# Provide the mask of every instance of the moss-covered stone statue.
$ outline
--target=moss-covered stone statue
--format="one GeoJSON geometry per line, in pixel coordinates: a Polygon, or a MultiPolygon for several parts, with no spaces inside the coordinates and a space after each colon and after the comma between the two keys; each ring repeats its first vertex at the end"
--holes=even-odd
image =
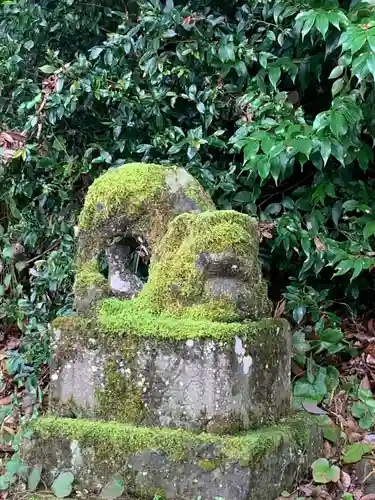
{"type": "Polygon", "coordinates": [[[314,420],[291,413],[290,361],[291,355],[290,335],[287,321],[273,319],[265,285],[262,280],[258,258],[258,240],[256,222],[246,215],[231,211],[217,211],[199,184],[184,169],[154,165],[131,164],[104,174],[90,187],[80,219],[75,289],[77,315],[56,319],[53,326],[52,382],[50,415],[39,420],[35,427],[36,437],[28,451],[31,463],[44,459],[47,483],[61,470],[71,470],[76,476],[79,493],[97,494],[103,484],[116,475],[124,480],[127,494],[153,499],[155,494],[168,499],[190,498],[240,500],[271,499],[290,486],[316,454],[320,444],[320,434],[314,420]],[[147,282],[138,276],[130,262],[133,249],[150,259],[147,282]],[[101,273],[100,258],[107,255],[108,277],[101,273]]]}

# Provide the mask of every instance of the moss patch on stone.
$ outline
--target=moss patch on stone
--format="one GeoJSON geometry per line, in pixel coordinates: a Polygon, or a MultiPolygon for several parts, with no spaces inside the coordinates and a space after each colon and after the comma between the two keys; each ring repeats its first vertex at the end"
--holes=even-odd
{"type": "Polygon", "coordinates": [[[198,464],[199,466],[202,470],[210,472],[216,469],[218,465],[215,460],[202,459],[198,461],[198,464]]]}
{"type": "MultiPolygon", "coordinates": [[[[103,222],[113,217],[124,215],[124,210],[129,218],[138,213],[145,204],[159,203],[168,187],[166,183],[166,177],[172,172],[178,172],[178,167],[165,167],[161,165],[137,163],[132,163],[109,171],[98,178],[89,189],[85,200],[85,204],[79,218],[79,226],[86,230],[97,228],[103,222]]],[[[186,188],[192,200],[202,204],[202,209],[214,209],[213,203],[197,181],[192,178],[186,188]]],[[[149,218],[153,219],[153,214],[149,214],[149,218]]]]}
{"type": "Polygon", "coordinates": [[[179,318],[167,313],[156,314],[144,309],[143,303],[138,298],[131,301],[125,301],[110,298],[104,301],[98,310],[98,327],[105,335],[119,335],[141,337],[149,337],[157,339],[174,340],[203,339],[214,339],[220,341],[232,341],[236,336],[240,336],[244,339],[261,341],[264,335],[277,335],[288,326],[285,320],[266,319],[258,322],[236,323],[226,323],[183,317],[179,318]]]}
{"type": "Polygon", "coordinates": [[[119,462],[136,453],[147,449],[155,451],[159,451],[175,460],[185,460],[189,457],[196,456],[197,460],[205,460],[204,456],[200,456],[206,446],[214,446],[218,458],[225,460],[239,461],[244,460],[255,461],[276,450],[281,443],[286,442],[291,443],[300,449],[308,447],[311,429],[316,419],[303,416],[293,418],[280,424],[237,436],[219,436],[211,434],[196,434],[183,430],[161,429],[136,427],[131,425],[108,422],[99,422],[75,419],[60,419],[44,417],[33,423],[33,429],[37,438],[46,441],[64,439],[77,441],[81,447],[88,447],[95,450],[95,455],[98,459],[119,462]]]}
{"type": "Polygon", "coordinates": [[[92,288],[103,289],[105,292],[108,288],[108,281],[100,272],[96,260],[91,260],[84,263],[77,271],[75,276],[75,280],[73,290],[75,296],[79,297],[87,293],[88,289],[92,288]]]}
{"type": "Polygon", "coordinates": [[[104,420],[113,420],[117,422],[125,422],[131,424],[138,424],[144,419],[146,411],[143,399],[143,385],[137,381],[132,372],[126,373],[122,373],[114,361],[108,361],[105,367],[105,388],[101,391],[96,391],[95,396],[97,403],[97,415],[104,420]]]}
{"type": "Polygon", "coordinates": [[[86,341],[90,338],[96,338],[98,345],[110,347],[113,343],[116,347],[121,338],[127,340],[123,347],[125,359],[132,355],[138,338],[146,338],[168,341],[202,340],[209,339],[224,342],[232,342],[237,335],[245,341],[256,343],[270,337],[274,337],[285,334],[285,330],[290,327],[285,319],[265,319],[257,322],[227,323],[181,318],[177,318],[166,313],[159,315],[142,309],[142,304],[136,299],[128,301],[112,298],[104,300],[98,310],[97,316],[93,318],[86,318],[79,316],[59,317],[54,320],[52,325],[54,329],[62,330],[64,337],[64,343],[67,349],[78,340],[86,341]]]}

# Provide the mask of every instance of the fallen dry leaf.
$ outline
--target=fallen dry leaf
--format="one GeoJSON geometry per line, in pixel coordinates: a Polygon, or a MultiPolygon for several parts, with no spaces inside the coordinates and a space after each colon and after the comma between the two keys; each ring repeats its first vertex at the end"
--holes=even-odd
{"type": "Polygon", "coordinates": [[[371,390],[371,385],[369,379],[367,375],[366,374],[362,380],[361,379],[360,388],[362,389],[371,390]]]}
{"type": "Polygon", "coordinates": [[[332,454],[332,447],[329,441],[325,440],[323,444],[323,453],[324,458],[328,458],[327,459],[331,458],[332,454]]]}
{"type": "Polygon", "coordinates": [[[2,150],[0,157],[3,164],[7,164],[13,157],[16,151],[23,148],[26,142],[26,135],[16,132],[12,132],[8,131],[9,132],[0,132],[0,147],[2,150]]]}
{"type": "Polygon", "coordinates": [[[361,497],[361,500],[375,500],[375,493],[370,493],[372,494],[368,494],[361,497]]]}
{"type": "Polygon", "coordinates": [[[342,489],[346,492],[349,488],[351,483],[351,479],[349,474],[344,471],[341,471],[340,481],[342,489]]]}
{"type": "Polygon", "coordinates": [[[325,245],[318,237],[314,237],[314,239],[315,245],[318,251],[324,251],[326,250],[326,246],[325,245]]]}
{"type": "Polygon", "coordinates": [[[0,406],[4,406],[9,405],[12,401],[13,397],[14,396],[10,395],[2,398],[0,398],[0,406]]]}
{"type": "Polygon", "coordinates": [[[352,489],[352,494],[355,500],[359,500],[361,499],[363,495],[363,491],[359,489],[354,489],[353,491],[352,489]]]}
{"type": "Polygon", "coordinates": [[[275,226],[274,222],[268,221],[262,221],[258,223],[258,232],[260,240],[261,241],[264,239],[272,239],[275,226]]]}
{"type": "Polygon", "coordinates": [[[311,414],[320,415],[326,415],[327,413],[326,411],[315,404],[311,403],[302,403],[303,408],[308,412],[311,414]]]}
{"type": "Polygon", "coordinates": [[[275,309],[274,316],[276,318],[281,317],[284,312],[286,303],[286,302],[285,298],[277,303],[277,305],[275,309]]]}
{"type": "Polygon", "coordinates": [[[11,337],[7,340],[7,342],[6,346],[7,350],[15,350],[19,348],[21,343],[21,341],[19,338],[11,337]]]}

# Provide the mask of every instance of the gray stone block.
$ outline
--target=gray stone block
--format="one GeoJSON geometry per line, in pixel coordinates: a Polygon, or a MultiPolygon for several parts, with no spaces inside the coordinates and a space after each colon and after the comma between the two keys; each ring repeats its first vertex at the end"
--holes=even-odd
{"type": "Polygon", "coordinates": [[[103,486],[115,475],[123,479],[127,494],[149,498],[157,494],[167,499],[182,500],[200,497],[204,500],[214,500],[217,496],[227,500],[274,500],[283,489],[289,489],[318,452],[321,442],[320,432],[315,420],[310,418],[295,418],[272,427],[265,428],[235,437],[225,437],[208,434],[195,434],[181,430],[139,428],[120,424],[77,420],[43,418],[36,424],[34,441],[23,452],[29,455],[31,464],[43,461],[45,473],[44,479],[48,485],[61,470],[69,470],[75,475],[75,490],[89,494],[98,494],[103,486]]]}

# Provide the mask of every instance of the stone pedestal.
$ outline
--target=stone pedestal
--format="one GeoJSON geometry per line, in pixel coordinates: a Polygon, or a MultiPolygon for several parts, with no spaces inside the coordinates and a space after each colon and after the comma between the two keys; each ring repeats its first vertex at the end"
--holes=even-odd
{"type": "Polygon", "coordinates": [[[231,211],[217,211],[200,186],[182,169],[131,165],[103,175],[91,187],[80,218],[81,233],[77,258],[77,273],[75,287],[77,315],[67,318],[57,318],[53,325],[50,415],[36,422],[33,442],[24,449],[31,465],[43,461],[47,485],[62,470],[71,470],[76,478],[76,490],[81,495],[98,495],[102,487],[115,476],[122,478],[128,494],[152,499],[155,495],[174,500],[190,498],[237,500],[272,500],[284,489],[288,489],[316,456],[321,445],[321,436],[314,419],[293,415],[291,409],[290,365],[291,353],[290,332],[286,321],[272,319],[266,287],[262,280],[258,258],[257,222],[246,215],[231,211]],[[142,252],[152,257],[146,285],[129,268],[128,248],[136,241],[141,242],[142,252]],[[109,257],[109,279],[100,274],[98,260],[103,250],[109,257]]]}
{"type": "Polygon", "coordinates": [[[87,417],[142,425],[224,433],[231,433],[255,427],[285,417],[290,410],[290,335],[288,325],[284,320],[267,320],[246,324],[226,324],[211,322],[189,322],[183,319],[163,320],[149,314],[150,325],[160,332],[141,331],[133,318],[138,314],[132,301],[125,302],[109,299],[102,307],[102,313],[110,311],[111,322],[116,321],[115,309],[127,310],[130,332],[138,328],[137,333],[120,332],[116,340],[105,325],[86,326],[80,318],[61,319],[55,322],[55,341],[52,383],[52,398],[56,414],[63,416],[74,414],[87,417]]]}

